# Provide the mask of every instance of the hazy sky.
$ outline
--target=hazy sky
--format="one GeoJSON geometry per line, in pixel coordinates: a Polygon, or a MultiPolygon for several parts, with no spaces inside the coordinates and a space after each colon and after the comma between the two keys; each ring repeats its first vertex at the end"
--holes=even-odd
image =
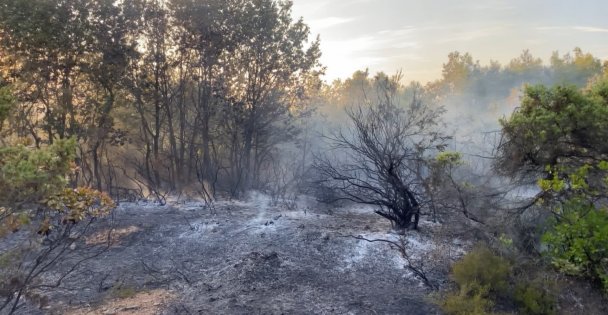
{"type": "Polygon", "coordinates": [[[293,14],[297,17],[302,16],[314,35],[320,34],[322,43],[322,63],[328,67],[326,80],[349,77],[355,70],[369,68],[372,72],[381,71],[392,73],[400,69],[404,72],[406,80],[418,80],[424,82],[440,78],[442,65],[451,51],[469,52],[484,65],[491,59],[506,63],[527,48],[535,55],[547,62],[552,52],[556,50],[563,54],[578,46],[602,59],[608,59],[608,0],[545,0],[382,0],[294,0],[293,14]]]}

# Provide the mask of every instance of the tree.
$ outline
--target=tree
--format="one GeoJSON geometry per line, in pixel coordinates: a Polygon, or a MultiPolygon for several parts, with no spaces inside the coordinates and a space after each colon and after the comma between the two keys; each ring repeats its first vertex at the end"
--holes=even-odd
{"type": "Polygon", "coordinates": [[[144,12],[145,20],[139,26],[138,48],[139,58],[130,64],[123,102],[131,106],[115,119],[128,128],[134,142],[136,156],[129,161],[149,190],[154,193],[187,190],[200,183],[202,187],[218,188],[236,196],[250,189],[265,189],[273,173],[273,165],[278,158],[278,145],[292,143],[299,131],[298,122],[302,117],[310,84],[319,76],[319,52],[318,41],[309,41],[309,28],[301,21],[291,20],[291,2],[238,0],[230,1],[207,1],[173,0],[147,2],[144,12]]]}
{"type": "Polygon", "coordinates": [[[273,152],[277,145],[293,139],[294,134],[292,110],[300,103],[307,77],[319,75],[319,63],[320,53],[318,40],[309,41],[309,28],[301,19],[293,21],[291,15],[292,2],[284,1],[256,0],[258,1],[238,1],[234,19],[238,22],[238,34],[243,37],[237,42],[236,51],[228,57],[228,68],[231,74],[231,80],[227,86],[227,95],[235,101],[230,106],[237,106],[231,113],[241,115],[233,118],[239,129],[239,146],[242,151],[231,164],[236,167],[234,174],[239,180],[239,191],[262,188],[262,172],[272,160],[273,152]]]}
{"type": "Polygon", "coordinates": [[[542,60],[533,56],[528,49],[525,49],[518,58],[512,59],[507,67],[507,70],[520,74],[529,73],[537,73],[541,72],[542,68],[542,60]]]}
{"type": "Polygon", "coordinates": [[[559,86],[550,89],[543,86],[530,86],[526,87],[520,108],[508,119],[503,119],[501,123],[503,127],[503,140],[499,149],[500,153],[498,166],[503,171],[509,174],[519,174],[531,172],[538,174],[550,175],[551,169],[558,166],[568,167],[572,171],[586,164],[598,162],[606,158],[608,151],[608,145],[604,140],[608,135],[608,81],[601,80],[584,91],[580,91],[571,86],[559,86]]]}
{"type": "Polygon", "coordinates": [[[474,62],[472,56],[468,53],[462,54],[457,51],[449,53],[448,58],[448,62],[442,66],[443,82],[447,83],[451,90],[460,91],[470,82],[471,77],[480,67],[478,62],[474,62]]]}
{"type": "Polygon", "coordinates": [[[109,0],[86,1],[78,0],[55,1],[39,0],[16,1],[10,0],[0,5],[0,29],[3,35],[0,50],[10,57],[6,65],[14,75],[15,87],[20,87],[14,94],[20,101],[18,132],[21,136],[26,134],[32,137],[38,147],[45,143],[52,144],[55,140],[76,137],[78,141],[82,174],[81,180],[89,184],[94,184],[98,190],[110,190],[112,185],[109,174],[109,167],[104,173],[104,162],[102,156],[105,146],[116,132],[111,114],[116,105],[126,68],[135,56],[136,35],[140,2],[136,0],[117,2],[109,0]]]}
{"type": "Polygon", "coordinates": [[[606,206],[608,201],[608,147],[605,141],[608,135],[608,80],[600,79],[591,84],[587,89],[580,91],[573,87],[558,86],[550,89],[543,86],[530,87],[526,88],[521,108],[508,119],[502,120],[504,140],[500,147],[499,169],[514,176],[523,176],[536,181],[541,190],[534,200],[553,215],[548,228],[542,239],[548,249],[547,254],[558,269],[566,273],[583,276],[603,284],[604,289],[608,288],[607,268],[608,254],[606,206]]]}
{"type": "Polygon", "coordinates": [[[333,190],[338,194],[332,200],[347,200],[380,207],[376,213],[389,220],[398,229],[417,228],[421,209],[427,198],[423,183],[427,173],[427,160],[430,154],[444,149],[445,142],[448,138],[436,130],[442,110],[429,108],[415,98],[408,106],[403,107],[395,102],[397,93],[400,87],[399,83],[400,75],[389,79],[380,77],[377,85],[381,96],[376,103],[365,106],[357,106],[347,111],[351,124],[350,128],[340,130],[328,138],[334,157],[318,157],[315,166],[320,175],[319,184],[326,189],[333,190]]]}
{"type": "Polygon", "coordinates": [[[556,83],[563,84],[574,84],[580,87],[584,87],[590,78],[601,73],[602,67],[600,60],[596,58],[590,53],[585,53],[578,47],[573,50],[574,56],[567,54],[562,57],[559,56],[558,52],[554,52],[551,58],[551,68],[556,83]]]}

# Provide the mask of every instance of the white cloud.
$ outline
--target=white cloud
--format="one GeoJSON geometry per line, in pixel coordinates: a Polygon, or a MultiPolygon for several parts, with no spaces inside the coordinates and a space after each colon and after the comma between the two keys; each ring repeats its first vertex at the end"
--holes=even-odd
{"type": "Polygon", "coordinates": [[[584,26],[574,26],[573,29],[584,32],[601,33],[608,33],[608,29],[607,28],[603,28],[584,26]]]}
{"type": "Polygon", "coordinates": [[[470,9],[480,11],[507,11],[516,9],[516,6],[510,3],[510,1],[499,0],[497,1],[487,1],[474,4],[470,6],[470,9]]]}
{"type": "Polygon", "coordinates": [[[495,27],[491,28],[481,29],[476,29],[468,31],[460,32],[456,33],[438,41],[440,43],[447,43],[467,41],[473,41],[478,39],[487,37],[495,35],[503,31],[505,27],[495,27]]]}
{"type": "Polygon", "coordinates": [[[333,27],[339,25],[351,22],[355,19],[354,18],[336,17],[331,16],[333,17],[328,17],[316,20],[308,21],[307,24],[312,28],[317,31],[322,30],[333,27]]]}
{"type": "Polygon", "coordinates": [[[540,31],[552,31],[559,30],[568,31],[568,30],[572,31],[576,31],[592,33],[608,33],[608,28],[604,28],[589,26],[543,26],[535,28],[540,31]]]}
{"type": "Polygon", "coordinates": [[[383,30],[378,32],[378,35],[386,37],[399,37],[406,36],[410,35],[419,29],[415,27],[411,26],[407,26],[399,29],[389,29],[383,30]]]}

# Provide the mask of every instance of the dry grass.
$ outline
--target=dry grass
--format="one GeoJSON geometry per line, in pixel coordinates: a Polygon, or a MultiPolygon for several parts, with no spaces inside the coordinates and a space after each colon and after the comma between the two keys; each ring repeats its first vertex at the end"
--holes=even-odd
{"type": "Polygon", "coordinates": [[[88,307],[71,310],[65,313],[68,315],[106,315],[151,314],[159,314],[175,296],[170,291],[158,289],[150,291],[128,294],[128,297],[120,298],[115,298],[108,300],[103,304],[96,307],[88,307]]]}
{"type": "Polygon", "coordinates": [[[129,235],[137,232],[141,230],[139,227],[133,226],[130,226],[122,228],[117,228],[110,230],[107,229],[99,231],[88,237],[87,237],[85,241],[87,245],[105,245],[109,243],[111,245],[120,245],[120,240],[125,237],[129,235]]]}

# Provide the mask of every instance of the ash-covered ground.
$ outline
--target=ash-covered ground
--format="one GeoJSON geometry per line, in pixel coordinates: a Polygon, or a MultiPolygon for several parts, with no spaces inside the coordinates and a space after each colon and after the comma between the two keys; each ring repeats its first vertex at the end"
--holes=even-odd
{"type": "MultiPolygon", "coordinates": [[[[407,261],[387,243],[372,243],[350,237],[361,236],[370,239],[398,240],[399,236],[391,232],[389,223],[374,213],[372,209],[359,206],[347,206],[332,210],[312,202],[299,202],[297,207],[273,206],[268,198],[254,194],[248,202],[217,202],[211,207],[200,202],[173,202],[163,206],[146,203],[121,204],[111,219],[100,222],[87,239],[78,242],[80,248],[107,249],[98,256],[83,263],[63,281],[61,287],[51,291],[49,307],[39,310],[24,307],[23,312],[46,314],[434,314],[439,311],[428,296],[431,291],[406,267],[407,261]],[[113,231],[111,247],[106,243],[109,228],[113,231]]],[[[414,262],[424,262],[430,278],[439,281],[446,278],[440,268],[433,268],[439,246],[433,230],[438,226],[424,221],[420,231],[407,232],[408,252],[414,262]]],[[[443,240],[442,251],[449,251],[448,258],[454,259],[462,253],[458,240],[443,240]]],[[[56,272],[57,277],[71,265],[66,263],[63,269],[56,272]]]]}

